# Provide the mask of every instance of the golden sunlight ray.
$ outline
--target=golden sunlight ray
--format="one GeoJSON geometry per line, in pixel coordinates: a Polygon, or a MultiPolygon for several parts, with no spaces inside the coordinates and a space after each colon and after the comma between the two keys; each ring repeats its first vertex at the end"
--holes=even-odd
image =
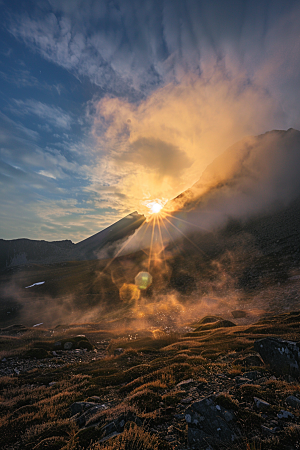
{"type": "Polygon", "coordinates": [[[192,241],[178,228],[169,220],[166,217],[165,220],[171,224],[169,225],[171,225],[187,239],[192,245],[200,251],[203,255],[207,256],[205,252],[201,249],[192,241]]]}

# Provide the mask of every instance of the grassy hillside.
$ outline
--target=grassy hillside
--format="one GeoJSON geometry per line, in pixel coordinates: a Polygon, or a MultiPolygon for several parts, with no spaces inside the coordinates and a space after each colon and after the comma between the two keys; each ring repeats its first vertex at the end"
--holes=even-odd
{"type": "Polygon", "coordinates": [[[190,403],[211,394],[215,395],[220,405],[234,412],[241,434],[231,445],[214,442],[212,449],[265,449],[272,450],[297,448],[299,440],[299,410],[287,406],[284,399],[291,394],[299,396],[300,386],[298,381],[288,377],[277,377],[264,365],[248,364],[247,356],[253,355],[253,342],[260,337],[279,336],[286,339],[299,340],[300,312],[273,316],[250,325],[214,328],[199,330],[200,318],[190,326],[191,331],[185,334],[156,332],[149,330],[139,333],[119,333],[103,330],[96,324],[58,327],[54,330],[29,328],[21,331],[15,328],[1,329],[0,340],[1,349],[0,378],[1,399],[0,444],[3,449],[129,449],[133,450],[152,449],[189,449],[186,420],[184,412],[190,403]],[[92,346],[90,350],[58,350],[53,354],[55,343],[73,341],[75,336],[84,334],[92,346]],[[70,405],[83,401],[104,406],[85,419],[84,425],[78,419],[83,413],[73,414],[70,405]],[[123,430],[110,437],[107,430],[121,418],[125,416],[123,430]],[[270,408],[264,412],[255,407],[254,397],[259,397],[270,404],[270,408]],[[282,422],[276,416],[284,408],[291,412],[294,418],[282,422]],[[274,428],[276,422],[278,430],[268,434],[263,430],[274,428]],[[255,382],[245,378],[255,373],[255,382]],[[38,356],[42,348],[47,354],[38,356]]]}

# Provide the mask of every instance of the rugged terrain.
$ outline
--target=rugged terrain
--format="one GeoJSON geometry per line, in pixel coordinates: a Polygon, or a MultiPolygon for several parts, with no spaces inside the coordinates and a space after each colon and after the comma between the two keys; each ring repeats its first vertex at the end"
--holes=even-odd
{"type": "Polygon", "coordinates": [[[300,312],[294,312],[268,317],[250,325],[247,312],[234,310],[231,314],[231,320],[214,317],[206,317],[187,325],[185,332],[177,333],[154,330],[114,333],[94,324],[82,326],[61,326],[53,328],[15,326],[1,329],[1,358],[0,367],[1,399],[0,446],[4,449],[190,449],[298,449],[300,444],[300,385],[297,377],[290,375],[288,368],[282,372],[282,367],[265,363],[254,348],[254,342],[272,336],[295,341],[299,340],[300,312]],[[204,436],[198,425],[199,418],[206,424],[204,436]]]}

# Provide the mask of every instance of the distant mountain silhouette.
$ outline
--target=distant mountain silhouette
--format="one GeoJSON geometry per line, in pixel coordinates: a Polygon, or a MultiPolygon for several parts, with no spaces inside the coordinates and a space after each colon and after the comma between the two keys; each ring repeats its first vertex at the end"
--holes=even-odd
{"type": "Polygon", "coordinates": [[[102,231],[76,244],[69,240],[48,242],[43,240],[40,241],[36,240],[24,239],[6,240],[0,239],[0,270],[20,265],[33,264],[31,263],[47,264],[66,261],[95,259],[99,256],[99,252],[107,247],[109,256],[109,248],[112,244],[122,240],[132,234],[144,221],[145,217],[135,212],[133,212],[102,231]]]}

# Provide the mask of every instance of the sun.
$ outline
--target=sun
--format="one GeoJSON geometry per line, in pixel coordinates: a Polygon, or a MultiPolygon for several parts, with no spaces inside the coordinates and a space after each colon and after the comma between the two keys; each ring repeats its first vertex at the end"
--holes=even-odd
{"type": "Polygon", "coordinates": [[[160,204],[156,202],[153,202],[150,207],[150,208],[153,214],[154,213],[159,213],[163,206],[163,205],[160,204]]]}
{"type": "Polygon", "coordinates": [[[156,198],[156,199],[144,201],[144,205],[148,208],[148,213],[146,213],[147,216],[160,215],[158,216],[164,215],[163,209],[168,200],[166,199],[156,198]]]}

